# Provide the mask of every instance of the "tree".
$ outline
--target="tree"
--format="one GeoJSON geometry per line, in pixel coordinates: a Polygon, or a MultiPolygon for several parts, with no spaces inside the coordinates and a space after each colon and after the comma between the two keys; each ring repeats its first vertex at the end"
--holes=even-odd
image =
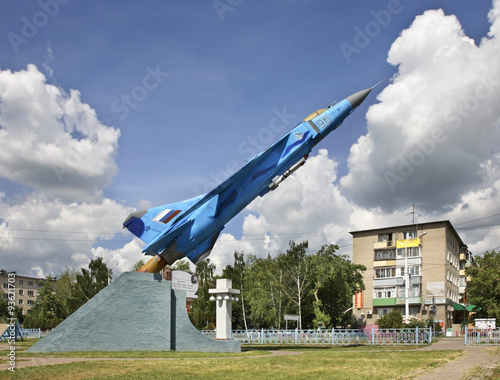
{"type": "Polygon", "coordinates": [[[91,260],[89,264],[89,269],[82,268],[80,273],[76,275],[76,281],[71,290],[71,295],[69,301],[69,305],[72,312],[76,310],[88,301],[108,285],[112,277],[112,272],[103,261],[103,257],[98,257],[91,260]]]}
{"type": "Polygon", "coordinates": [[[479,256],[475,257],[475,266],[474,264],[466,268],[466,275],[471,276],[471,280],[467,282],[466,289],[466,299],[469,304],[475,305],[476,317],[491,318],[495,318],[497,325],[500,324],[500,253],[492,251],[485,253],[483,257],[479,256]]]}
{"type": "Polygon", "coordinates": [[[254,327],[268,327],[281,328],[281,324],[283,319],[284,301],[283,286],[283,272],[275,258],[273,259],[269,253],[266,258],[257,258],[253,255],[248,256],[245,280],[245,293],[249,308],[250,324],[254,327]]]}
{"type": "Polygon", "coordinates": [[[295,305],[299,318],[299,329],[302,329],[302,322],[303,304],[307,289],[311,282],[310,273],[309,274],[311,256],[307,255],[308,242],[305,241],[297,245],[292,240],[289,244],[289,249],[284,253],[280,253],[277,258],[279,268],[283,270],[283,291],[287,296],[291,303],[295,305]]]}
{"type": "Polygon", "coordinates": [[[201,329],[209,327],[215,323],[215,307],[213,303],[209,301],[209,288],[214,287],[214,283],[215,265],[210,263],[210,259],[206,259],[199,262],[196,266],[196,272],[198,275],[198,298],[193,300],[192,307],[189,313],[190,320],[196,328],[201,329]]]}
{"type": "MultiPolygon", "coordinates": [[[[20,306],[14,305],[14,314],[13,316],[10,314],[9,307],[9,300],[3,297],[4,292],[0,289],[0,322],[9,320],[14,316],[17,320],[19,323],[23,323],[24,318],[23,314],[23,310],[20,306]]],[[[12,303],[11,306],[12,308],[12,303]]]]}
{"type": "Polygon", "coordinates": [[[144,260],[140,259],[140,260],[136,262],[133,266],[132,270],[133,272],[137,272],[143,265],[144,267],[144,260]]]}
{"type": "Polygon", "coordinates": [[[400,328],[403,326],[403,316],[399,310],[394,310],[380,318],[377,319],[376,323],[381,329],[400,328]]]}
{"type": "Polygon", "coordinates": [[[248,328],[247,323],[245,301],[245,287],[246,269],[246,265],[243,252],[234,251],[234,262],[233,266],[227,264],[222,273],[222,278],[228,278],[232,280],[232,288],[240,290],[239,303],[233,303],[232,307],[233,321],[233,327],[236,329],[244,328],[246,331],[248,328]]]}
{"type": "Polygon", "coordinates": [[[315,254],[311,257],[311,274],[314,284],[312,288],[314,299],[313,303],[314,307],[314,318],[313,322],[316,327],[320,323],[326,327],[331,327],[339,325],[346,325],[350,323],[350,316],[344,312],[352,306],[352,298],[355,293],[365,289],[363,282],[363,273],[366,269],[364,265],[354,264],[344,255],[336,255],[335,253],[338,248],[336,245],[325,245],[315,254]]]}
{"type": "Polygon", "coordinates": [[[190,270],[190,265],[188,261],[186,260],[178,260],[180,261],[176,261],[171,269],[175,270],[179,270],[189,272],[190,270]]]}
{"type": "Polygon", "coordinates": [[[55,290],[55,281],[51,276],[47,276],[44,280],[40,289],[38,297],[36,302],[30,313],[25,317],[24,324],[25,328],[32,328],[51,329],[57,326],[66,317],[63,303],[57,296],[55,290]]]}
{"type": "Polygon", "coordinates": [[[77,271],[73,269],[66,268],[57,278],[53,283],[52,287],[55,296],[59,305],[60,310],[59,315],[63,320],[70,316],[74,311],[70,303],[72,289],[76,282],[77,271]]]}

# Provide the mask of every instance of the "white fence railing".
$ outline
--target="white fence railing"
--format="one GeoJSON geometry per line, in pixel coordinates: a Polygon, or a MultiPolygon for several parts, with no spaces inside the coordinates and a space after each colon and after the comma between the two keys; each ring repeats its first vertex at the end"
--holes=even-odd
{"type": "MultiPolygon", "coordinates": [[[[360,330],[347,329],[297,330],[232,330],[232,339],[241,341],[244,344],[266,344],[271,345],[290,344],[299,345],[316,344],[339,345],[409,345],[430,344],[432,341],[432,330],[429,328],[412,328],[414,329],[360,330]]],[[[208,337],[215,338],[215,331],[211,330],[200,330],[201,333],[208,337]]]]}
{"type": "Polygon", "coordinates": [[[500,345],[500,328],[494,329],[478,329],[474,328],[472,329],[465,327],[465,345],[482,345],[480,344],[489,345],[500,345]]]}
{"type": "Polygon", "coordinates": [[[41,329],[26,329],[22,328],[21,331],[24,339],[25,338],[40,338],[42,337],[42,333],[41,329]]]}

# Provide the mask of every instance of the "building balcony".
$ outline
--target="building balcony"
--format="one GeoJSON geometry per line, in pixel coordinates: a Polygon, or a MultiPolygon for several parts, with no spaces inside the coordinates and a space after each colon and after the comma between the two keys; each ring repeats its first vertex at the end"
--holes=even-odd
{"type": "Polygon", "coordinates": [[[394,259],[390,260],[382,260],[374,261],[373,265],[375,266],[373,267],[391,267],[396,266],[396,260],[394,259]]]}
{"type": "MultiPolygon", "coordinates": [[[[396,298],[383,298],[373,299],[373,307],[392,306],[401,305],[405,305],[406,299],[403,297],[398,297],[396,298]]],[[[409,297],[409,304],[415,305],[420,303],[421,305],[422,301],[421,297],[409,297]]]]}
{"type": "Polygon", "coordinates": [[[388,241],[385,241],[381,242],[375,242],[374,245],[374,249],[378,249],[387,248],[389,243],[388,241]]]}

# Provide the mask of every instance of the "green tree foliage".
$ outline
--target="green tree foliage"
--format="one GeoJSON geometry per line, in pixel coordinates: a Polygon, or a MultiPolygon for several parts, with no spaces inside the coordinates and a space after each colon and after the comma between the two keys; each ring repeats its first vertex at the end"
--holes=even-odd
{"type": "Polygon", "coordinates": [[[382,329],[398,328],[402,328],[403,326],[403,316],[399,310],[394,310],[380,318],[377,319],[376,324],[382,329]]]}
{"type": "Polygon", "coordinates": [[[216,268],[214,264],[211,264],[209,259],[205,259],[196,265],[196,272],[198,275],[198,298],[193,300],[192,307],[189,313],[190,320],[196,328],[201,329],[212,328],[215,321],[215,306],[213,302],[209,301],[210,296],[208,290],[215,287],[214,277],[216,268]]]}
{"type": "Polygon", "coordinates": [[[277,260],[272,258],[269,253],[266,258],[257,258],[252,255],[248,256],[244,282],[246,287],[245,290],[245,297],[249,306],[249,317],[250,321],[249,326],[255,328],[267,328],[271,327],[276,328],[281,328],[283,319],[284,303],[285,298],[283,292],[283,271],[279,266],[277,260]]]}
{"type": "Polygon", "coordinates": [[[70,269],[66,268],[56,280],[49,276],[44,280],[35,304],[31,311],[25,318],[24,323],[24,327],[29,328],[35,328],[50,329],[55,327],[106,286],[111,279],[112,271],[108,269],[102,258],[99,257],[90,261],[89,269],[81,269],[81,273],[70,269]]]}
{"type": "Polygon", "coordinates": [[[350,324],[350,314],[344,312],[352,306],[352,296],[357,292],[364,290],[363,277],[363,273],[366,269],[366,266],[353,264],[346,255],[336,255],[335,253],[338,248],[336,245],[324,245],[317,253],[312,256],[312,267],[314,282],[312,290],[314,295],[314,325],[321,323],[325,327],[331,327],[350,324]]]}
{"type": "Polygon", "coordinates": [[[469,304],[475,305],[476,317],[485,318],[495,318],[497,325],[500,324],[500,253],[493,251],[491,252],[486,252],[483,257],[479,256],[475,257],[475,266],[474,264],[466,268],[466,272],[467,276],[471,276],[471,280],[467,282],[466,289],[466,298],[469,304]]]}
{"type": "MultiPolygon", "coordinates": [[[[9,300],[4,298],[3,295],[5,294],[1,288],[0,293],[0,322],[5,322],[9,321],[9,324],[12,317],[9,312],[9,300]]],[[[16,305],[14,305],[14,316],[17,320],[19,323],[23,323],[24,317],[22,308],[16,305]]]]}
{"type": "MultiPolygon", "coordinates": [[[[235,265],[224,268],[223,277],[232,279],[234,288],[244,289],[243,294],[246,320],[248,328],[284,328],[284,314],[292,314],[299,315],[299,328],[316,328],[320,324],[324,327],[350,324],[350,315],[344,312],[352,306],[352,297],[355,292],[364,289],[362,273],[366,268],[360,265],[355,265],[345,256],[334,255],[338,246],[332,245],[324,246],[317,253],[309,255],[306,241],[299,244],[291,242],[288,250],[274,258],[269,254],[264,258],[257,258],[250,254],[245,261],[242,253],[235,253],[235,265]]],[[[240,327],[242,322],[238,313],[235,323],[240,327]]],[[[242,312],[241,307],[238,312],[242,312]]]]}
{"type": "Polygon", "coordinates": [[[188,260],[180,260],[176,262],[175,262],[173,266],[173,267],[170,268],[174,270],[179,270],[189,272],[190,270],[190,265],[188,260]]]}
{"type": "Polygon", "coordinates": [[[247,308],[245,304],[246,293],[246,286],[245,282],[246,272],[246,265],[243,252],[236,252],[234,254],[234,266],[227,265],[222,272],[222,278],[227,278],[232,280],[232,288],[240,290],[239,301],[237,302],[233,302],[232,309],[232,317],[233,321],[232,323],[233,329],[248,329],[246,317],[246,310],[247,308]]]}
{"type": "Polygon", "coordinates": [[[24,323],[24,327],[29,328],[34,328],[51,329],[55,327],[64,320],[65,316],[63,301],[57,297],[55,290],[55,281],[51,276],[47,276],[44,280],[40,289],[37,301],[29,314],[25,318],[24,323]]]}
{"type": "Polygon", "coordinates": [[[277,259],[278,265],[283,274],[282,279],[282,288],[289,301],[296,306],[297,313],[299,317],[299,329],[302,329],[302,322],[303,310],[308,292],[309,287],[312,281],[311,268],[310,269],[311,257],[307,254],[308,242],[306,241],[296,245],[292,240],[289,245],[289,249],[284,253],[279,253],[277,259]]]}
{"type": "Polygon", "coordinates": [[[89,264],[89,269],[82,268],[80,273],[76,274],[76,281],[71,291],[71,296],[69,300],[69,305],[71,310],[74,311],[87,302],[110,283],[112,276],[112,272],[103,261],[103,257],[98,257],[91,260],[89,264]]]}
{"type": "Polygon", "coordinates": [[[70,301],[72,294],[73,288],[76,282],[77,271],[73,269],[66,268],[58,277],[55,282],[54,286],[56,297],[61,304],[61,315],[64,320],[66,318],[74,312],[74,310],[71,305],[70,301]]]}
{"type": "Polygon", "coordinates": [[[144,260],[141,259],[135,263],[132,268],[132,272],[136,272],[145,264],[144,260]]]}

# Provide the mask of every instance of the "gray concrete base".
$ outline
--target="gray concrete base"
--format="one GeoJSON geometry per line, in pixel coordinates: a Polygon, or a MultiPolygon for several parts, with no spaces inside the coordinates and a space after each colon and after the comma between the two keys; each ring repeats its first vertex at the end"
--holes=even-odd
{"type": "Polygon", "coordinates": [[[217,341],[203,336],[191,323],[187,314],[184,290],[172,290],[170,281],[161,280],[161,276],[148,273],[126,272],[121,275],[99,293],[60,324],[51,332],[30,348],[28,352],[106,351],[165,351],[169,350],[207,352],[241,352],[241,341],[217,341]]]}

